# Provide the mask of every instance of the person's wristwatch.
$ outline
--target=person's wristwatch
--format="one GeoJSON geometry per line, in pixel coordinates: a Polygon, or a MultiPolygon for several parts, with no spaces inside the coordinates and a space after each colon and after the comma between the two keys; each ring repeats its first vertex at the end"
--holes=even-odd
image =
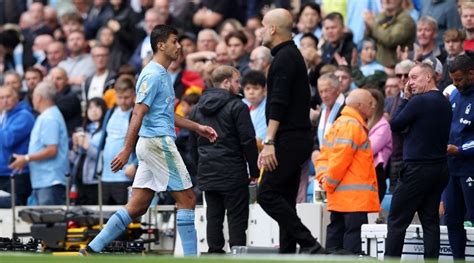
{"type": "Polygon", "coordinates": [[[263,140],[263,145],[273,145],[275,144],[274,140],[269,138],[265,138],[264,142],[263,140]]]}

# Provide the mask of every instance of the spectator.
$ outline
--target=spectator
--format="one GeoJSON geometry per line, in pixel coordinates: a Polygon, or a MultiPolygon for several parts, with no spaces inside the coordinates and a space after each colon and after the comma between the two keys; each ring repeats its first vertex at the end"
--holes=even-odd
{"type": "MultiPolygon", "coordinates": [[[[142,67],[143,60],[148,57],[152,54],[152,50],[150,40],[150,35],[153,29],[156,25],[163,24],[165,21],[163,17],[157,9],[148,9],[145,14],[145,29],[146,37],[142,41],[135,49],[131,58],[130,59],[129,63],[134,66],[136,71],[140,71],[142,67]]],[[[117,35],[113,37],[118,39],[114,40],[122,45],[124,40],[117,35]]],[[[128,48],[124,45],[123,53],[127,54],[129,53],[128,48]]],[[[112,28],[111,30],[115,32],[112,28]]]]}
{"type": "Polygon", "coordinates": [[[30,5],[30,7],[28,11],[31,16],[32,20],[32,25],[28,30],[25,35],[27,41],[31,42],[38,36],[44,34],[50,34],[52,33],[52,29],[48,28],[46,24],[44,18],[44,7],[43,3],[39,2],[35,2],[30,5]]]}
{"type": "MultiPolygon", "coordinates": [[[[389,120],[393,117],[403,100],[403,90],[409,80],[408,74],[415,65],[415,63],[409,60],[403,60],[395,66],[396,78],[390,77],[387,79],[386,86],[391,83],[394,85],[396,80],[398,80],[398,88],[395,87],[387,88],[386,91],[390,90],[394,91],[393,95],[385,99],[385,103],[384,110],[389,120]]],[[[402,157],[404,141],[402,133],[393,131],[392,134],[393,149],[389,164],[389,171],[390,187],[389,189],[392,194],[394,192],[399,179],[399,175],[403,165],[402,157]]]]}
{"type": "Polygon", "coordinates": [[[219,66],[212,72],[212,82],[215,86],[204,93],[191,115],[190,119],[197,122],[214,127],[217,133],[224,135],[212,145],[206,140],[192,133],[190,140],[195,162],[198,168],[198,181],[199,189],[205,191],[205,196],[208,207],[207,214],[207,237],[209,248],[208,253],[224,253],[223,249],[225,244],[222,229],[225,214],[227,213],[230,237],[229,242],[230,247],[246,245],[246,231],[248,223],[249,203],[249,193],[248,189],[249,179],[255,182],[258,176],[257,158],[258,154],[254,131],[248,109],[244,103],[236,96],[240,91],[239,71],[229,66],[219,66]]]}
{"type": "Polygon", "coordinates": [[[58,16],[55,8],[49,5],[48,5],[44,7],[44,21],[47,27],[52,30],[53,33],[59,26],[58,16]]]}
{"type": "Polygon", "coordinates": [[[368,11],[375,14],[379,14],[381,10],[382,0],[375,1],[371,0],[347,0],[347,16],[348,17],[344,16],[346,23],[347,30],[351,32],[353,36],[352,42],[353,41],[359,50],[362,46],[362,41],[365,36],[366,25],[362,16],[365,11],[368,11]]]}
{"type": "Polygon", "coordinates": [[[461,10],[460,12],[462,25],[465,31],[466,36],[466,40],[464,42],[464,50],[467,52],[473,52],[474,50],[474,3],[470,2],[464,2],[461,6],[461,10]]]}
{"type": "Polygon", "coordinates": [[[67,39],[72,32],[79,31],[83,31],[84,29],[83,23],[83,19],[78,13],[74,12],[64,13],[60,18],[61,30],[62,32],[56,30],[54,34],[56,40],[60,41],[67,40],[67,39]],[[62,35],[59,34],[64,34],[62,35]]]}
{"type": "Polygon", "coordinates": [[[42,67],[47,63],[46,56],[46,51],[49,45],[54,42],[54,40],[52,36],[48,34],[41,34],[43,35],[38,35],[34,40],[32,48],[33,54],[33,56],[35,60],[35,65],[41,66],[42,67]]]}
{"type": "Polygon", "coordinates": [[[408,85],[404,89],[404,98],[397,111],[392,117],[390,124],[393,132],[401,132],[409,128],[404,137],[403,154],[403,166],[397,186],[393,194],[388,221],[388,232],[385,247],[385,257],[401,257],[405,237],[406,229],[412,221],[414,215],[417,211],[423,228],[424,246],[424,259],[438,259],[439,255],[440,238],[439,217],[438,211],[441,194],[448,180],[448,170],[446,156],[446,152],[452,115],[451,105],[436,87],[434,79],[434,71],[432,67],[426,64],[420,64],[410,69],[408,85]]]}
{"type": "Polygon", "coordinates": [[[225,39],[229,33],[236,31],[240,31],[244,30],[243,26],[242,25],[238,20],[231,18],[224,21],[223,21],[218,30],[220,39],[225,39]]]}
{"type": "Polygon", "coordinates": [[[301,36],[300,45],[300,50],[302,50],[308,48],[312,48],[317,50],[318,48],[319,41],[318,38],[311,33],[305,33],[301,36]]]}
{"type": "Polygon", "coordinates": [[[293,40],[299,49],[302,36],[306,33],[310,33],[319,39],[322,35],[321,24],[321,11],[320,7],[317,3],[309,2],[302,6],[298,15],[298,19],[301,30],[299,30],[299,33],[294,36],[293,40]]]}
{"type": "MultiPolygon", "coordinates": [[[[216,62],[221,65],[227,65],[230,63],[228,54],[227,47],[226,43],[224,41],[220,41],[217,45],[215,49],[216,57],[216,62]]],[[[250,66],[250,61],[249,64],[250,66]]]]}
{"type": "Polygon", "coordinates": [[[16,72],[12,70],[10,71],[5,72],[4,77],[4,86],[8,86],[12,88],[17,92],[20,97],[18,98],[21,100],[24,98],[25,94],[25,92],[23,90],[22,83],[22,79],[20,75],[16,72]]]}
{"type": "Polygon", "coordinates": [[[144,35],[141,35],[141,30],[139,30],[137,25],[140,19],[138,14],[133,11],[129,5],[127,0],[113,0],[109,3],[111,3],[113,10],[113,15],[111,19],[107,22],[106,26],[112,29],[118,40],[125,45],[123,46],[131,53],[134,49],[138,42],[144,35]]]}
{"type": "Polygon", "coordinates": [[[3,31],[0,36],[0,45],[3,46],[3,60],[4,70],[15,70],[18,74],[23,75],[25,69],[35,64],[31,48],[31,42],[26,41],[22,41],[22,37],[20,29],[17,25],[9,24],[7,25],[3,25],[3,31]]]}
{"type": "Polygon", "coordinates": [[[26,70],[24,79],[26,84],[27,90],[26,94],[22,102],[25,107],[32,113],[36,116],[38,114],[33,109],[32,95],[33,95],[34,90],[39,83],[43,80],[43,76],[42,72],[38,69],[33,67],[26,70]]]}
{"type": "Polygon", "coordinates": [[[21,15],[26,9],[27,5],[27,3],[22,1],[19,2],[15,0],[7,0],[2,2],[0,5],[0,24],[13,23],[18,23],[21,15]]]}
{"type": "Polygon", "coordinates": [[[102,98],[106,89],[115,78],[115,72],[109,71],[107,68],[109,57],[109,49],[105,46],[98,45],[93,47],[91,51],[92,58],[96,69],[96,73],[94,75],[87,78],[84,83],[84,95],[86,101],[90,100],[91,98],[98,97],[102,98]]]}
{"type": "Polygon", "coordinates": [[[354,43],[352,41],[350,36],[344,33],[344,24],[342,15],[339,13],[329,13],[323,20],[323,34],[325,42],[321,48],[322,53],[322,57],[321,57],[323,65],[328,64],[339,65],[335,57],[337,53],[341,58],[343,58],[350,64],[352,61],[353,52],[356,52],[354,43]]]}
{"type": "Polygon", "coordinates": [[[69,172],[69,163],[67,158],[68,146],[67,129],[63,118],[54,101],[56,90],[53,83],[43,81],[38,85],[33,94],[33,99],[34,109],[40,113],[35,122],[31,135],[27,155],[14,155],[16,159],[9,167],[15,170],[21,170],[28,164],[31,173],[32,199],[34,205],[60,205],[64,204],[66,199],[65,192],[65,187],[66,183],[65,174],[69,172]]]}
{"type": "Polygon", "coordinates": [[[369,138],[373,154],[374,164],[377,180],[378,197],[381,204],[387,190],[386,177],[386,173],[388,162],[392,152],[392,134],[390,128],[390,124],[384,116],[384,95],[379,90],[373,89],[368,89],[374,102],[374,108],[373,115],[368,120],[369,138]]]}
{"type": "Polygon", "coordinates": [[[272,55],[271,54],[270,49],[264,46],[259,46],[252,51],[250,55],[249,63],[248,64],[250,69],[252,70],[259,71],[267,75],[272,59],[272,55]]]}
{"type": "Polygon", "coordinates": [[[361,64],[360,69],[362,72],[365,77],[372,75],[377,71],[384,71],[384,67],[376,60],[377,51],[377,47],[375,41],[371,39],[364,39],[362,42],[362,49],[360,52],[360,60],[361,64]]]}
{"type": "Polygon", "coordinates": [[[80,126],[82,121],[81,108],[81,103],[76,94],[72,90],[68,83],[68,78],[65,70],[59,67],[57,67],[52,69],[49,75],[50,80],[52,81],[56,89],[55,105],[60,111],[65,121],[69,137],[71,136],[76,127],[80,126]]]}
{"type": "Polygon", "coordinates": [[[228,53],[231,63],[234,67],[238,69],[241,74],[242,75],[246,74],[250,69],[248,63],[249,65],[249,56],[245,50],[245,46],[247,43],[247,38],[242,31],[236,31],[231,33],[227,36],[225,40],[228,47],[228,53]]]}
{"type": "Polygon", "coordinates": [[[366,119],[371,118],[374,110],[374,103],[368,90],[359,89],[351,92],[346,100],[346,105],[342,111],[340,116],[334,123],[325,137],[325,142],[321,149],[321,153],[315,163],[317,178],[321,186],[327,193],[327,210],[331,212],[330,223],[327,227],[326,246],[328,252],[338,254],[354,254],[358,255],[362,252],[361,239],[361,226],[368,223],[367,212],[379,212],[380,208],[377,190],[377,179],[373,163],[373,156],[367,131],[366,119]]]}
{"type": "Polygon", "coordinates": [[[416,41],[414,45],[414,52],[406,52],[408,51],[399,52],[401,60],[405,59],[409,59],[420,62],[430,57],[435,57],[441,61],[445,61],[447,55],[446,52],[439,47],[436,42],[438,27],[436,20],[430,17],[421,17],[419,21],[417,22],[416,41]]]}
{"type": "MultiPolygon", "coordinates": [[[[11,193],[11,185],[10,176],[14,171],[9,167],[9,163],[16,157],[12,155],[16,154],[20,155],[27,154],[30,135],[34,124],[34,118],[30,111],[26,110],[20,103],[18,92],[10,86],[0,87],[0,104],[4,103],[2,109],[5,111],[5,120],[0,125],[0,190],[11,193]]],[[[17,205],[27,205],[27,199],[31,192],[30,173],[28,167],[15,172],[16,199],[17,205]]]]}
{"type": "Polygon", "coordinates": [[[314,164],[320,153],[320,150],[324,141],[325,136],[334,122],[340,115],[345,103],[345,98],[339,89],[340,83],[339,79],[332,73],[327,73],[318,78],[318,92],[321,98],[322,103],[319,116],[313,122],[317,128],[317,131],[314,137],[313,151],[311,158],[314,164]]]}
{"type": "Polygon", "coordinates": [[[112,17],[113,13],[111,5],[105,0],[93,0],[93,4],[87,13],[86,17],[84,21],[84,27],[85,35],[88,40],[95,38],[100,28],[112,17]]]}
{"type": "Polygon", "coordinates": [[[474,131],[471,129],[470,124],[474,119],[474,114],[471,110],[471,106],[474,97],[473,88],[474,81],[472,75],[474,68],[474,62],[468,55],[460,55],[454,59],[449,70],[449,73],[458,91],[454,96],[451,101],[453,112],[453,118],[451,124],[449,143],[447,149],[449,173],[450,177],[444,193],[446,211],[445,216],[446,224],[448,228],[448,234],[454,260],[465,261],[466,239],[466,232],[463,224],[464,220],[474,222],[474,192],[471,186],[472,182],[474,158],[472,146],[474,141],[474,131]]]}
{"type": "Polygon", "coordinates": [[[86,117],[82,126],[82,131],[77,131],[73,134],[72,139],[74,153],[73,162],[73,167],[71,173],[73,184],[77,185],[78,191],[78,196],[77,205],[95,205],[98,203],[97,176],[95,173],[95,167],[97,162],[98,152],[101,136],[101,131],[104,118],[107,109],[104,100],[96,97],[89,100],[87,106],[86,113],[86,117]]]}
{"type": "Polygon", "coordinates": [[[401,88],[399,82],[400,84],[400,79],[395,75],[389,75],[386,80],[384,89],[385,93],[385,97],[388,99],[391,98],[400,97],[401,88]]]}
{"type": "Polygon", "coordinates": [[[184,26],[183,22],[175,16],[170,13],[170,5],[169,0],[154,0],[153,4],[153,8],[157,9],[160,12],[164,19],[164,24],[170,25],[177,28],[183,28],[184,26]]]}
{"type": "Polygon", "coordinates": [[[438,46],[442,45],[443,41],[442,37],[447,30],[453,28],[461,28],[460,15],[457,10],[456,1],[438,1],[422,0],[422,5],[421,16],[429,16],[436,20],[438,25],[438,33],[436,43],[438,46]]]}
{"type": "Polygon", "coordinates": [[[340,92],[346,96],[347,96],[350,91],[356,88],[352,81],[351,71],[349,67],[347,66],[338,66],[334,74],[339,80],[339,86],[340,92]]]}
{"type": "Polygon", "coordinates": [[[197,42],[197,51],[215,51],[216,47],[219,42],[219,37],[215,31],[211,29],[203,29],[198,33],[197,42]]]}
{"type": "Polygon", "coordinates": [[[196,38],[194,34],[190,33],[184,33],[179,36],[178,39],[179,42],[182,47],[183,56],[185,57],[189,54],[196,52],[197,50],[196,38]]]}
{"type": "Polygon", "coordinates": [[[389,68],[393,68],[397,62],[397,54],[395,49],[399,46],[403,49],[411,47],[414,42],[416,29],[413,21],[409,15],[402,10],[401,5],[401,0],[382,0],[383,10],[376,18],[372,13],[368,12],[364,13],[364,19],[366,26],[366,32],[367,36],[372,38],[376,41],[378,50],[376,59],[383,65],[389,68]]]}
{"type": "Polygon", "coordinates": [[[109,165],[118,152],[122,149],[125,141],[125,137],[127,133],[135,99],[135,89],[134,91],[135,82],[134,78],[125,75],[118,78],[114,86],[115,88],[117,100],[116,104],[117,106],[107,112],[103,125],[101,144],[98,149],[103,151],[103,160],[101,160],[102,174],[103,189],[102,194],[102,198],[105,205],[122,205],[127,203],[128,197],[128,188],[131,184],[136,170],[136,163],[133,157],[131,158],[124,169],[114,173],[111,169],[109,165]]]}
{"type": "Polygon", "coordinates": [[[449,85],[453,83],[449,75],[449,67],[452,61],[458,56],[464,54],[464,46],[465,36],[464,32],[459,29],[452,28],[446,31],[443,37],[444,42],[444,46],[447,53],[446,61],[444,63],[442,80],[439,82],[438,87],[440,87],[442,91],[449,85]]]}
{"type": "Polygon", "coordinates": [[[193,16],[192,20],[194,25],[203,28],[217,28],[221,22],[228,18],[234,18],[242,22],[244,16],[242,8],[237,0],[203,0],[198,10],[193,16]]]}
{"type": "Polygon", "coordinates": [[[252,123],[255,130],[257,143],[260,146],[264,139],[267,131],[267,125],[265,116],[266,98],[266,79],[264,74],[260,71],[249,71],[242,79],[241,83],[243,87],[244,97],[243,102],[249,107],[252,123]]]}
{"type": "Polygon", "coordinates": [[[260,45],[260,44],[257,43],[256,36],[254,31],[246,28],[244,28],[243,31],[247,38],[247,43],[245,46],[245,51],[249,54],[251,53],[253,49],[260,45]]]}
{"type": "Polygon", "coordinates": [[[84,83],[85,79],[93,75],[96,69],[93,61],[91,55],[85,52],[87,44],[84,33],[81,31],[73,31],[68,35],[67,40],[67,46],[70,53],[69,57],[65,60],[61,61],[57,66],[63,68],[67,72],[68,82],[73,92],[79,94],[81,91],[81,87],[84,83]]]}
{"type": "Polygon", "coordinates": [[[59,65],[59,63],[67,58],[66,55],[66,50],[64,44],[61,42],[57,41],[52,43],[47,47],[46,51],[47,61],[45,65],[45,69],[46,68],[43,72],[43,74],[45,74],[51,70],[53,68],[59,65]]]}
{"type": "Polygon", "coordinates": [[[113,72],[117,72],[120,66],[127,64],[130,56],[128,52],[123,46],[116,38],[113,31],[109,28],[105,26],[99,29],[97,37],[98,41],[97,45],[101,45],[107,47],[109,50],[107,69],[113,72]]]}

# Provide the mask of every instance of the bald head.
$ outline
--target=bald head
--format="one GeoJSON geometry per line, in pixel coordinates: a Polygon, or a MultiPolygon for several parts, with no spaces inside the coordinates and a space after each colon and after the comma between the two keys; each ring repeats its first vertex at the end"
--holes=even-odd
{"type": "Polygon", "coordinates": [[[67,85],[68,79],[67,73],[64,69],[59,67],[54,67],[56,68],[51,69],[49,76],[50,82],[51,80],[54,84],[58,92],[62,91],[67,85]]]}
{"type": "Polygon", "coordinates": [[[373,99],[370,92],[368,90],[362,89],[355,89],[349,94],[345,101],[346,105],[358,111],[361,116],[365,119],[367,119],[371,117],[373,113],[374,103],[373,104],[373,99]]]}
{"type": "Polygon", "coordinates": [[[291,33],[292,27],[292,17],[289,11],[285,9],[280,8],[269,11],[266,15],[265,14],[264,20],[268,21],[269,24],[277,26],[279,30],[277,31],[282,31],[286,33],[291,33]]]}
{"type": "Polygon", "coordinates": [[[274,9],[266,13],[262,21],[263,26],[262,31],[263,44],[268,47],[272,48],[277,45],[292,38],[292,17],[288,10],[280,8],[274,9]]]}

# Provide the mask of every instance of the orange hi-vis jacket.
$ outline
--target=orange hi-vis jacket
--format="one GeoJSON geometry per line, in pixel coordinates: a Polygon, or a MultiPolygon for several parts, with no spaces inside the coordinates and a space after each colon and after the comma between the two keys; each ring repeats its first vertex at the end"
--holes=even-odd
{"type": "Polygon", "coordinates": [[[380,209],[377,186],[377,179],[375,169],[373,162],[373,155],[368,135],[368,130],[364,120],[356,110],[346,105],[342,111],[340,116],[334,123],[326,135],[322,145],[321,152],[315,163],[317,178],[319,182],[323,182],[322,187],[327,193],[327,209],[330,211],[343,212],[378,212],[380,209]]]}

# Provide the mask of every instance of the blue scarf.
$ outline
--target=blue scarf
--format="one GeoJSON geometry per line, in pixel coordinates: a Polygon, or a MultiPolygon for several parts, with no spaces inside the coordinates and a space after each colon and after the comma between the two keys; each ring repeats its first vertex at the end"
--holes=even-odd
{"type": "Polygon", "coordinates": [[[325,135],[329,130],[333,123],[336,119],[338,113],[343,105],[345,100],[344,95],[340,94],[336,100],[331,110],[327,120],[326,121],[327,106],[323,104],[322,106],[321,115],[318,127],[318,139],[321,146],[325,135]]]}

